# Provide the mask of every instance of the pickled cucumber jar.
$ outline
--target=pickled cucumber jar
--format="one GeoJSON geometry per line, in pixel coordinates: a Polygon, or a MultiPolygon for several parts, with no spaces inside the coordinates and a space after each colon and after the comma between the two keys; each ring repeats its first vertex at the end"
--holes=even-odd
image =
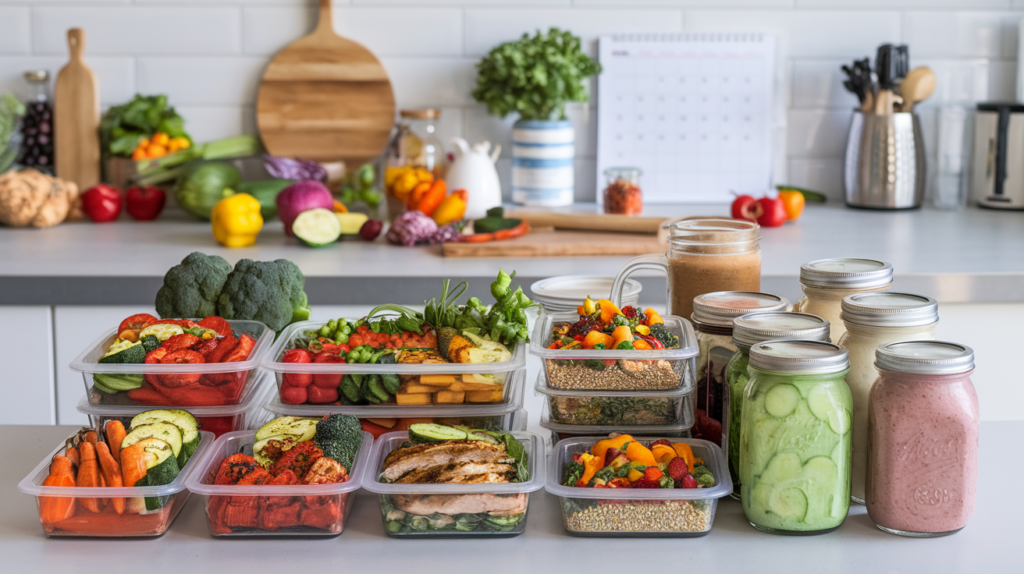
{"type": "Polygon", "coordinates": [[[743,395],[746,385],[749,380],[748,369],[750,346],[764,341],[779,339],[795,339],[829,341],[830,324],[826,320],[814,315],[790,312],[778,312],[776,313],[758,313],[741,316],[734,320],[732,341],[737,350],[732,357],[726,367],[726,378],[728,389],[727,397],[728,411],[723,425],[726,438],[724,450],[734,485],[733,498],[740,499],[739,462],[739,449],[743,395]]]}
{"type": "Polygon", "coordinates": [[[892,283],[893,269],[891,265],[885,262],[867,259],[845,258],[836,258],[813,261],[802,266],[800,272],[800,283],[804,295],[794,306],[792,310],[816,315],[829,321],[831,326],[831,340],[837,343],[845,332],[845,328],[840,318],[842,299],[849,295],[862,292],[888,290],[892,283]]]}
{"type": "Polygon", "coordinates": [[[849,509],[852,399],[844,378],[849,369],[848,352],[837,345],[820,341],[796,340],[778,340],[752,344],[749,355],[750,380],[745,390],[741,416],[739,469],[742,505],[748,521],[759,530],[781,534],[815,534],[833,531],[843,522],[849,509]]]}
{"type": "Polygon", "coordinates": [[[727,446],[724,422],[728,408],[727,403],[726,366],[737,349],[732,343],[734,318],[751,313],[784,311],[790,305],[787,299],[767,293],[740,291],[720,291],[697,296],[693,300],[693,313],[690,318],[694,324],[699,351],[696,363],[697,380],[695,421],[691,431],[692,437],[711,441],[726,450],[727,446]]]}
{"type": "Polygon", "coordinates": [[[864,504],[868,449],[868,403],[870,391],[879,374],[875,366],[875,353],[880,345],[901,340],[929,340],[935,338],[935,331],[938,320],[938,306],[936,301],[928,297],[906,293],[875,292],[850,295],[843,299],[841,317],[847,330],[838,344],[848,350],[851,367],[845,379],[850,388],[853,401],[852,436],[852,475],[851,494],[853,502],[864,504]]]}

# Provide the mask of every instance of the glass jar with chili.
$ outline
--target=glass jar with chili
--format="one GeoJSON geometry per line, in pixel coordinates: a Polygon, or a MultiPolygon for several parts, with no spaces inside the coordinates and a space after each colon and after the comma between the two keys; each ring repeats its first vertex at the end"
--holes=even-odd
{"type": "Polygon", "coordinates": [[[607,169],[603,172],[607,179],[607,184],[603,192],[603,201],[604,213],[630,215],[638,215],[642,212],[643,204],[640,183],[641,169],[633,167],[616,167],[607,169]]]}

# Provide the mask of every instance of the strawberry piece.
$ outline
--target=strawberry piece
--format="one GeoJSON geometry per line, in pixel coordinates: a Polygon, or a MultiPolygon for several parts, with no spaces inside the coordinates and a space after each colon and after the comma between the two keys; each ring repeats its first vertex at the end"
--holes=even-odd
{"type": "Polygon", "coordinates": [[[654,441],[648,445],[648,448],[652,448],[657,445],[664,445],[669,447],[673,446],[669,440],[665,439],[660,439],[655,441],[654,441]]]}
{"type": "Polygon", "coordinates": [[[699,486],[696,479],[693,475],[688,473],[682,479],[680,486],[680,488],[699,488],[699,486]]]}
{"type": "Polygon", "coordinates": [[[684,477],[689,473],[689,469],[685,460],[680,457],[676,457],[671,459],[668,466],[668,474],[675,482],[677,486],[680,485],[684,477]]]}
{"type": "Polygon", "coordinates": [[[665,474],[656,466],[648,466],[644,471],[644,475],[643,479],[656,482],[665,474]]]}

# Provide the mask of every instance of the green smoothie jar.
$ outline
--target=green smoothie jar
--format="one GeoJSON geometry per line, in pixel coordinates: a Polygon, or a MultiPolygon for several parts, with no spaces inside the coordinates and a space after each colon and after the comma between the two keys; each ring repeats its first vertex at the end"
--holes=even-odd
{"type": "Polygon", "coordinates": [[[746,386],[741,416],[739,470],[742,504],[747,519],[756,529],[777,534],[818,534],[836,529],[846,518],[850,502],[852,441],[851,432],[852,396],[844,378],[850,367],[847,351],[835,344],[808,340],[776,340],[752,344],[749,354],[749,381],[746,386]]]}
{"type": "Polygon", "coordinates": [[[729,404],[725,421],[726,450],[730,473],[734,484],[732,498],[740,499],[739,464],[739,450],[743,394],[749,378],[748,367],[750,349],[752,345],[769,340],[780,339],[795,339],[829,341],[830,323],[826,320],[813,314],[789,312],[747,314],[733,320],[732,344],[738,349],[731,358],[726,367],[727,394],[726,403],[729,404]]]}

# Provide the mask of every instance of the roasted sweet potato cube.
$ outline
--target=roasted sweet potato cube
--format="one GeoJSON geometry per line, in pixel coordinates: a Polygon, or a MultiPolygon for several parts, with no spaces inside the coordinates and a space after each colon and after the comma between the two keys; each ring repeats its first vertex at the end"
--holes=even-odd
{"type": "Polygon", "coordinates": [[[433,396],[435,397],[434,402],[437,404],[460,404],[465,402],[465,397],[466,393],[461,391],[439,391],[433,396]]]}

